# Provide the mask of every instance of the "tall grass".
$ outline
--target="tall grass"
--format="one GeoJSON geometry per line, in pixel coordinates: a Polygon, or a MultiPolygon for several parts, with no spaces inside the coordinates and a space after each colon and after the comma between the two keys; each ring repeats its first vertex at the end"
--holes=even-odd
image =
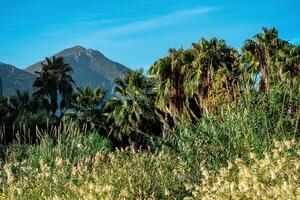
{"type": "Polygon", "coordinates": [[[293,140],[281,142],[274,141],[275,147],[260,160],[255,153],[247,154],[251,160],[250,164],[239,158],[229,161],[227,165],[221,168],[215,173],[210,173],[205,165],[194,163],[189,163],[178,155],[163,151],[155,154],[148,152],[138,152],[128,149],[106,154],[99,151],[94,157],[81,157],[74,163],[56,156],[53,166],[41,159],[38,166],[34,167],[30,161],[26,160],[2,164],[0,167],[1,179],[0,197],[4,199],[204,199],[223,199],[264,198],[269,199],[273,197],[280,199],[286,196],[291,199],[295,199],[300,196],[299,185],[300,175],[299,160],[300,162],[299,141],[293,140]]]}
{"type": "Polygon", "coordinates": [[[38,127],[35,131],[35,136],[37,134],[38,142],[34,144],[29,144],[17,142],[13,144],[6,146],[0,146],[1,150],[2,157],[2,162],[16,162],[21,160],[25,160],[34,166],[39,165],[39,161],[43,160],[49,164],[54,164],[55,158],[59,157],[65,160],[69,160],[70,162],[75,163],[81,158],[92,157],[99,151],[106,152],[110,152],[111,148],[109,140],[99,135],[98,133],[94,132],[91,133],[86,131],[82,131],[77,125],[72,122],[67,122],[69,123],[64,124],[44,130],[39,130],[38,127]]]}
{"type": "Polygon", "coordinates": [[[251,93],[246,93],[241,95],[242,97],[240,101],[234,105],[228,105],[220,108],[220,115],[210,115],[201,119],[196,127],[190,126],[180,126],[174,131],[168,132],[167,137],[169,142],[177,152],[188,160],[192,160],[191,162],[195,162],[192,158],[201,158],[202,162],[205,162],[208,168],[214,171],[223,166],[229,160],[239,157],[248,160],[248,152],[255,152],[260,158],[272,148],[272,144],[274,140],[288,140],[298,138],[300,135],[299,117],[300,113],[300,97],[299,93],[291,93],[290,89],[284,90],[281,87],[273,90],[269,94],[251,93]]]}
{"type": "Polygon", "coordinates": [[[0,198],[7,199],[203,199],[258,199],[263,198],[267,199],[287,197],[296,200],[299,196],[300,175],[299,138],[299,94],[280,89],[274,89],[269,94],[245,93],[240,101],[233,105],[222,107],[219,115],[210,115],[202,118],[197,126],[177,126],[175,130],[167,131],[163,142],[157,141],[150,145],[149,150],[140,150],[128,148],[111,151],[109,142],[96,133],[84,133],[72,122],[44,131],[36,130],[39,137],[39,144],[24,144],[18,143],[7,146],[2,146],[0,166],[0,198]]]}

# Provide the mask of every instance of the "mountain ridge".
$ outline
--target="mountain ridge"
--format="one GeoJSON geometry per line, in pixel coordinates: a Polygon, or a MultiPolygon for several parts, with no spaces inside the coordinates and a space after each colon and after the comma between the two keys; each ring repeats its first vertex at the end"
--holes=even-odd
{"type": "MultiPolygon", "coordinates": [[[[126,71],[130,69],[125,66],[106,57],[104,54],[97,50],[91,49],[87,49],[79,45],[78,45],[65,49],[48,58],[52,59],[53,56],[57,56],[63,57],[65,63],[69,64],[73,70],[71,75],[75,81],[77,87],[82,87],[87,85],[91,85],[94,89],[100,85],[102,85],[107,89],[109,93],[111,93],[114,85],[113,81],[115,78],[123,76],[126,71]]],[[[16,67],[10,64],[7,64],[0,62],[0,80],[2,80],[2,90],[4,96],[10,96],[15,94],[15,90],[20,89],[18,90],[24,91],[28,90],[30,92],[34,91],[32,85],[36,77],[35,72],[37,71],[41,71],[42,67],[41,63],[46,63],[46,60],[43,60],[23,69],[16,68],[16,67]]]]}
{"type": "Polygon", "coordinates": [[[2,84],[2,95],[6,96],[10,96],[15,94],[15,90],[19,90],[24,91],[28,90],[29,92],[33,92],[32,84],[35,79],[35,75],[29,73],[20,69],[19,69],[12,65],[0,62],[0,77],[2,84]]]}
{"type": "MultiPolygon", "coordinates": [[[[109,90],[112,91],[113,85],[113,80],[118,77],[121,77],[125,72],[130,69],[119,63],[111,60],[98,50],[91,49],[87,49],[79,45],[77,45],[72,47],[65,49],[53,55],[57,57],[63,57],[65,62],[69,64],[72,67],[73,71],[72,75],[74,79],[77,86],[80,87],[87,85],[90,85],[95,88],[101,84],[109,90]]],[[[37,71],[41,71],[41,63],[45,63],[47,61],[43,60],[23,69],[27,72],[33,74],[37,71]]]]}

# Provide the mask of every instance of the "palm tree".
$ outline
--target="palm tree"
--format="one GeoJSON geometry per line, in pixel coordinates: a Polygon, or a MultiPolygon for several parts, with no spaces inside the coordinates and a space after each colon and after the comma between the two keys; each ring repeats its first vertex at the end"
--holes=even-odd
{"type": "Polygon", "coordinates": [[[7,97],[0,96],[0,125],[1,129],[3,124],[4,125],[6,121],[5,119],[6,119],[9,109],[8,108],[8,101],[7,97]]]}
{"type": "Polygon", "coordinates": [[[185,88],[188,95],[192,98],[194,98],[198,105],[203,109],[204,113],[208,113],[208,109],[206,105],[204,105],[204,100],[209,100],[208,104],[212,104],[212,98],[218,93],[223,92],[229,93],[233,93],[233,88],[237,85],[239,72],[238,53],[235,49],[227,46],[225,40],[220,40],[213,38],[209,41],[203,38],[201,38],[198,44],[192,44],[192,49],[195,55],[195,59],[193,62],[193,68],[190,72],[186,77],[185,84],[185,88]]]}
{"type": "Polygon", "coordinates": [[[8,127],[13,134],[15,131],[19,131],[21,133],[22,139],[28,139],[33,142],[31,139],[35,138],[35,134],[34,130],[37,126],[41,128],[44,127],[44,128],[52,122],[49,115],[49,111],[48,113],[46,109],[48,107],[39,103],[41,102],[36,99],[31,97],[28,91],[22,92],[18,90],[14,96],[9,97],[7,104],[7,113],[6,118],[8,127]]]}
{"type": "Polygon", "coordinates": [[[75,98],[74,103],[75,112],[66,113],[74,119],[77,120],[80,125],[82,125],[86,126],[85,128],[89,129],[93,129],[103,133],[106,128],[106,119],[104,115],[103,116],[104,111],[103,107],[105,104],[105,99],[107,91],[103,86],[99,86],[94,90],[91,86],[87,86],[83,88],[77,88],[77,90],[74,96],[75,98]]]}
{"type": "Polygon", "coordinates": [[[2,79],[0,77],[0,96],[3,96],[3,85],[2,87],[3,83],[2,85],[2,79]]]}
{"type": "Polygon", "coordinates": [[[33,101],[32,102],[31,96],[30,96],[28,91],[24,92],[19,91],[21,90],[16,90],[16,95],[10,97],[8,103],[9,101],[10,114],[14,113],[17,115],[18,113],[25,112],[31,110],[34,106],[32,105],[33,101]]]}
{"type": "Polygon", "coordinates": [[[150,76],[154,78],[156,83],[156,87],[154,90],[156,94],[156,102],[157,108],[165,113],[165,117],[167,120],[168,115],[175,120],[181,120],[189,118],[188,110],[185,106],[186,98],[184,87],[184,78],[187,72],[191,67],[192,62],[194,58],[192,52],[181,48],[180,50],[170,49],[169,51],[169,55],[155,62],[149,71],[150,76]]]}
{"type": "Polygon", "coordinates": [[[270,79],[272,71],[275,70],[273,64],[272,66],[272,61],[276,55],[278,51],[284,47],[288,42],[281,40],[278,36],[278,31],[274,28],[268,29],[264,27],[262,33],[256,34],[253,39],[246,40],[242,49],[243,55],[250,62],[257,63],[251,66],[257,68],[254,70],[255,74],[261,75],[261,83],[260,87],[262,91],[268,92],[270,88],[270,79]]]}
{"type": "Polygon", "coordinates": [[[285,47],[278,51],[274,60],[274,64],[276,65],[277,69],[276,77],[277,82],[288,84],[291,88],[296,89],[300,89],[300,46],[293,45],[289,44],[290,45],[285,45],[285,47]]]}
{"type": "Polygon", "coordinates": [[[115,81],[116,87],[115,85],[114,91],[118,97],[113,97],[107,102],[106,107],[108,119],[111,125],[109,134],[112,135],[120,141],[124,141],[124,137],[128,139],[129,144],[135,147],[138,145],[144,144],[146,138],[151,137],[150,135],[156,134],[152,131],[157,127],[158,122],[157,118],[154,112],[154,96],[152,92],[153,85],[150,82],[143,74],[142,70],[138,71],[127,71],[123,78],[117,78],[115,81]]]}
{"type": "Polygon", "coordinates": [[[75,84],[74,80],[72,79],[71,74],[72,70],[69,64],[64,64],[63,58],[60,57],[56,58],[55,55],[52,59],[46,58],[46,64],[42,64],[42,72],[36,72],[37,77],[33,85],[35,87],[39,89],[33,94],[34,97],[39,98],[47,98],[50,102],[50,109],[53,117],[56,113],[57,109],[60,108],[61,113],[65,107],[70,107],[73,93],[73,84],[75,84]],[[59,97],[61,98],[60,105],[58,105],[59,97]]]}

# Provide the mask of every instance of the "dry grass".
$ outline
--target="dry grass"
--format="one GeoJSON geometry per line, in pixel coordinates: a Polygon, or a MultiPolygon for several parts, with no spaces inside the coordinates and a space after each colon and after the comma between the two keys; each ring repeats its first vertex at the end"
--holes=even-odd
{"type": "Polygon", "coordinates": [[[27,161],[6,163],[0,167],[1,178],[0,198],[5,199],[184,199],[296,199],[300,199],[300,158],[299,141],[291,140],[283,142],[275,141],[275,146],[271,152],[265,155],[263,159],[257,159],[255,153],[250,153],[251,162],[247,163],[237,158],[232,162],[228,162],[228,166],[220,169],[217,174],[211,175],[204,167],[198,166],[200,176],[196,184],[191,182],[195,174],[188,173],[191,166],[177,157],[166,152],[155,154],[147,152],[134,152],[128,149],[106,154],[99,152],[92,158],[80,158],[76,164],[57,156],[53,165],[47,164],[44,160],[40,160],[37,168],[32,167],[31,163],[27,161]]]}

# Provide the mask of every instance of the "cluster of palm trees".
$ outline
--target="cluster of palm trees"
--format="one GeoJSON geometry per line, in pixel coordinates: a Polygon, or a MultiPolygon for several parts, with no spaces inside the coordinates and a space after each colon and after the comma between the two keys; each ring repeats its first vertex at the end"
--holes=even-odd
{"type": "MultiPolygon", "coordinates": [[[[170,49],[168,55],[155,62],[145,77],[143,70],[127,71],[124,76],[115,80],[114,95],[108,98],[106,89],[101,86],[95,89],[88,86],[74,90],[75,84],[71,75],[72,68],[63,62],[62,58],[47,59],[47,64],[43,64],[42,71],[37,73],[37,78],[33,85],[37,91],[31,95],[17,91],[16,97],[6,99],[3,96],[0,100],[0,121],[3,125],[9,117],[14,124],[29,124],[23,117],[29,115],[36,120],[41,116],[55,123],[73,120],[82,128],[95,131],[109,138],[117,145],[128,145],[139,146],[145,144],[150,137],[162,137],[165,128],[173,128],[176,123],[196,124],[202,116],[212,113],[217,114],[220,107],[225,104],[231,104],[237,101],[241,93],[248,91],[253,92],[268,93],[275,86],[283,86],[290,87],[299,93],[300,83],[300,46],[291,44],[279,38],[276,28],[269,29],[263,28],[262,32],[256,35],[251,39],[245,41],[244,45],[240,51],[227,45],[225,41],[214,38],[208,40],[201,38],[199,42],[194,44],[188,49],[170,49]]],[[[45,120],[33,121],[35,125],[44,126],[45,120]]]]}
{"type": "Polygon", "coordinates": [[[213,38],[209,41],[203,38],[197,44],[193,44],[189,49],[170,50],[168,55],[154,63],[150,70],[150,74],[156,78],[157,87],[155,89],[157,95],[156,100],[157,108],[174,120],[185,120],[192,121],[208,113],[216,110],[220,104],[229,103],[235,100],[240,92],[247,90],[254,90],[262,92],[268,92],[275,84],[282,84],[299,90],[300,73],[299,46],[290,44],[290,43],[279,38],[278,32],[275,28],[269,29],[263,28],[262,33],[257,34],[251,39],[245,41],[243,46],[241,52],[227,45],[225,41],[213,38]]]}

